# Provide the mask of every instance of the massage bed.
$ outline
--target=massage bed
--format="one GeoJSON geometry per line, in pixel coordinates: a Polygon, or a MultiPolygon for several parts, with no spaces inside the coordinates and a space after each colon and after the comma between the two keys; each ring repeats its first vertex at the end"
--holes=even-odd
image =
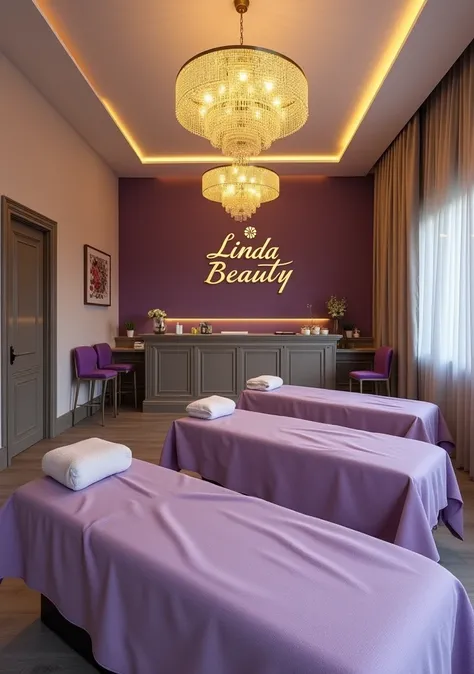
{"type": "Polygon", "coordinates": [[[462,539],[463,527],[462,499],[449,455],[440,448],[423,442],[298,419],[236,410],[233,414],[209,421],[188,417],[174,421],[164,443],[160,465],[169,469],[196,471],[206,479],[247,495],[258,497],[305,514],[321,518],[405,547],[437,561],[439,556],[432,533],[440,518],[455,536],[462,539]]]}
{"type": "Polygon", "coordinates": [[[422,556],[365,535],[252,498],[135,459],[128,470],[74,493],[47,476],[18,488],[0,512],[0,577],[19,577],[43,595],[44,618],[63,635],[83,629],[89,634],[95,659],[105,670],[125,674],[342,674],[474,674],[474,612],[461,582],[445,569],[422,556]]]}
{"type": "Polygon", "coordinates": [[[451,453],[454,447],[454,442],[438,406],[428,402],[300,386],[284,385],[277,389],[265,392],[247,389],[242,391],[236,407],[244,410],[289,417],[293,417],[368,431],[381,433],[418,440],[437,445],[451,453]]]}

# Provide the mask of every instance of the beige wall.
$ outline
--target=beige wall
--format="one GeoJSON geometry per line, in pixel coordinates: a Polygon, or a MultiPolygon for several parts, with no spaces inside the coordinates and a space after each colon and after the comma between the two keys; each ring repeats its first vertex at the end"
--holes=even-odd
{"type": "Polygon", "coordinates": [[[98,156],[9,61],[0,55],[0,193],[58,222],[58,363],[57,416],[67,413],[71,406],[71,350],[74,346],[102,341],[111,341],[117,330],[118,304],[118,181],[112,172],[98,156]],[[83,302],[83,246],[86,243],[112,254],[112,306],[108,308],[85,306],[83,302]]]}

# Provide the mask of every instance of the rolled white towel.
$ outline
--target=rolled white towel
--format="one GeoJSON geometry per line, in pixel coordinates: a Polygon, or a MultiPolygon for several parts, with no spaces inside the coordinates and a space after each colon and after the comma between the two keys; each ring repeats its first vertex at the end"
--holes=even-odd
{"type": "Polygon", "coordinates": [[[42,465],[43,472],[70,489],[76,491],[83,489],[94,483],[112,475],[126,470],[130,467],[132,460],[132,451],[124,445],[111,442],[97,438],[91,438],[76,443],[51,450],[43,456],[42,465]]]}
{"type": "Polygon", "coordinates": [[[236,405],[234,401],[225,397],[215,395],[192,402],[185,408],[189,416],[207,420],[217,419],[217,418],[230,415],[235,411],[236,405]]]}
{"type": "Polygon", "coordinates": [[[262,375],[257,377],[247,380],[246,384],[248,389],[262,391],[270,391],[281,387],[284,383],[282,378],[277,376],[267,375],[262,375]]]}

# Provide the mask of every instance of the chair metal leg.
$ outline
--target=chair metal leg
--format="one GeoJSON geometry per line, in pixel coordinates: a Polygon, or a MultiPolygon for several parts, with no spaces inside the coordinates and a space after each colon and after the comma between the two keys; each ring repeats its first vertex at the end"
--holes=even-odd
{"type": "MultiPolygon", "coordinates": [[[[92,404],[94,400],[95,394],[95,380],[92,380],[91,384],[92,384],[91,392],[90,397],[90,401],[88,401],[92,404]]],[[[94,409],[92,406],[90,409],[90,414],[93,415],[94,413],[94,409]]]]}
{"type": "Polygon", "coordinates": [[[107,387],[108,381],[104,380],[102,388],[101,399],[101,410],[102,422],[102,426],[105,426],[105,402],[107,387]]]}
{"type": "Polygon", "coordinates": [[[386,382],[387,394],[389,398],[391,396],[390,385],[390,381],[387,377],[386,382]]]}
{"type": "MultiPolygon", "coordinates": [[[[89,405],[91,404],[92,400],[92,382],[90,379],[88,389],[88,401],[89,405]]],[[[91,407],[87,407],[86,410],[86,416],[92,416],[93,412],[91,407]]]]}
{"type": "Polygon", "coordinates": [[[117,372],[113,382],[112,386],[114,393],[114,407],[113,405],[114,412],[114,416],[117,416],[119,414],[121,403],[121,373],[117,372]]]}
{"type": "Polygon", "coordinates": [[[137,385],[136,374],[136,370],[134,370],[133,373],[133,377],[134,395],[134,400],[135,408],[137,408],[138,407],[137,402],[137,385]]]}
{"type": "Polygon", "coordinates": [[[352,379],[350,376],[349,381],[349,391],[352,392],[352,379]]]}
{"type": "Polygon", "coordinates": [[[360,383],[359,389],[360,387],[360,393],[363,393],[363,380],[361,379],[359,383],[360,383]]]}
{"type": "Polygon", "coordinates": [[[74,428],[75,422],[75,415],[77,404],[78,399],[81,380],[77,378],[76,383],[76,388],[75,392],[74,405],[72,413],[72,425],[74,428]]]}

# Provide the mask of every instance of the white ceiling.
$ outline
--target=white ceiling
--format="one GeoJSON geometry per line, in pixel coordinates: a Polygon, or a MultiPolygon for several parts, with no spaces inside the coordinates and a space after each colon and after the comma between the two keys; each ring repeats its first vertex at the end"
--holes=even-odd
{"type": "MultiPolygon", "coordinates": [[[[205,140],[189,134],[176,121],[174,111],[174,81],[180,66],[196,53],[220,45],[238,43],[239,19],[230,0],[0,0],[0,48],[8,57],[120,176],[200,175],[211,164],[222,163],[218,152],[205,140]],[[124,126],[121,131],[104,106],[105,102],[124,126]],[[137,155],[122,133],[125,127],[143,162],[137,155]]],[[[368,172],[385,149],[474,37],[474,0],[253,0],[245,19],[245,42],[282,52],[297,62],[306,73],[310,94],[310,118],[301,131],[274,144],[258,162],[272,161],[271,168],[282,174],[362,175],[368,172]],[[335,156],[331,164],[318,158],[318,154],[335,156]]]]}

